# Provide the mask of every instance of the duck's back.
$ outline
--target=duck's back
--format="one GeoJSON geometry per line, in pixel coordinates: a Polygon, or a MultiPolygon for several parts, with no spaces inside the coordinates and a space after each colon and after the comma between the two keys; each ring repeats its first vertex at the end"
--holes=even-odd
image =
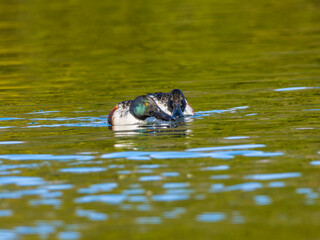
{"type": "Polygon", "coordinates": [[[170,94],[168,93],[156,92],[158,93],[149,94],[150,97],[154,100],[161,110],[170,115],[173,113],[169,111],[168,107],[168,103],[170,96],[170,94]]]}
{"type": "MultiPolygon", "coordinates": [[[[149,94],[160,108],[166,113],[170,115],[173,113],[170,111],[169,110],[168,102],[169,102],[170,95],[171,94],[167,93],[157,92],[159,93],[149,94]]],[[[183,110],[183,114],[187,116],[190,115],[194,115],[194,111],[190,104],[189,104],[187,100],[186,101],[186,107],[184,111],[183,110]]]]}

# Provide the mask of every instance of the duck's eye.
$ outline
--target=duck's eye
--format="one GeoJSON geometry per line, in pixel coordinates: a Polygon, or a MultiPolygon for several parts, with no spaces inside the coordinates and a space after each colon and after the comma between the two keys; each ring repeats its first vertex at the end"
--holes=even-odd
{"type": "Polygon", "coordinates": [[[150,104],[147,102],[144,104],[147,106],[150,104]]]}

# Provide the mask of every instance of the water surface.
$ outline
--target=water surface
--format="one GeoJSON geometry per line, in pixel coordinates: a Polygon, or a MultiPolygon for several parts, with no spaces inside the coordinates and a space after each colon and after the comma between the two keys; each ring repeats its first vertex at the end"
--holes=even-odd
{"type": "Polygon", "coordinates": [[[319,125],[320,49],[319,4],[312,0],[256,1],[153,1],[57,1],[4,1],[0,2],[0,112],[0,239],[247,239],[319,239],[319,172],[320,168],[319,125]],[[110,127],[107,122],[107,114],[117,103],[147,93],[171,90],[181,88],[195,110],[195,116],[171,123],[149,121],[143,126],[110,127]]]}

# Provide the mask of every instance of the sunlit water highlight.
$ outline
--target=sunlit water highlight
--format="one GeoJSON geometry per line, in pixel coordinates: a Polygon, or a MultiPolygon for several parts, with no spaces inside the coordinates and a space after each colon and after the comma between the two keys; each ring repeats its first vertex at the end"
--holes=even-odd
{"type": "MultiPolygon", "coordinates": [[[[100,203],[118,207],[123,210],[135,209],[139,211],[152,211],[153,203],[166,202],[200,201],[209,197],[188,182],[170,182],[170,178],[177,178],[182,174],[178,171],[170,171],[168,164],[153,163],[154,161],[188,159],[217,159],[214,161],[229,160],[223,164],[217,162],[196,167],[195,170],[202,172],[211,172],[220,171],[224,174],[211,175],[208,179],[216,181],[226,181],[232,177],[228,172],[232,170],[231,160],[239,157],[254,158],[271,158],[283,156],[281,149],[274,151],[264,151],[260,149],[268,149],[267,144],[257,143],[247,143],[243,144],[232,144],[216,146],[205,146],[194,148],[189,148],[182,151],[127,151],[103,153],[98,156],[96,152],[84,152],[80,154],[70,155],[38,154],[6,154],[0,155],[0,159],[7,162],[0,167],[0,175],[12,175],[21,174],[21,170],[48,167],[50,163],[43,165],[38,163],[22,164],[7,164],[12,161],[22,162],[27,161],[35,162],[50,161],[66,162],[70,165],[82,165],[78,167],[64,167],[57,170],[62,174],[92,174],[110,171],[115,172],[120,176],[128,176],[139,174],[135,179],[142,184],[162,183],[162,188],[166,191],[152,194],[140,185],[119,191],[119,184],[115,182],[97,183],[75,189],[79,195],[74,198],[74,203],[80,206],[92,203],[100,203]],[[128,169],[128,162],[123,164],[111,164],[105,165],[104,162],[109,160],[137,162],[135,169],[128,169]],[[101,164],[103,166],[84,166],[82,164],[91,165],[101,164]],[[93,161],[98,158],[104,161],[93,161]]],[[[0,185],[15,185],[19,187],[35,187],[37,188],[11,191],[4,191],[0,193],[0,199],[20,199],[30,196],[39,197],[28,201],[28,206],[51,206],[55,209],[60,209],[66,192],[74,189],[74,185],[67,182],[60,184],[53,184],[40,177],[8,176],[0,177],[0,185]]],[[[261,182],[245,182],[232,185],[220,182],[213,183],[207,190],[207,194],[218,194],[237,191],[248,192],[255,192],[260,189],[285,188],[285,182],[274,181],[265,184],[261,182]]],[[[39,127],[62,127],[66,126],[79,127],[108,127],[104,118],[70,118],[60,117],[58,118],[32,118],[31,121],[78,121],[78,123],[35,125],[39,127]]],[[[54,226],[50,225],[44,228],[20,226],[12,230],[5,230],[2,234],[4,239],[16,239],[17,236],[35,234],[41,236],[48,236],[56,231],[54,226]]],[[[158,225],[169,219],[178,219],[188,210],[184,208],[176,208],[171,211],[166,211],[160,216],[137,217],[133,223],[140,225],[158,225]]],[[[229,216],[225,213],[215,212],[205,212],[196,216],[196,222],[217,222],[228,221],[234,224],[244,224],[244,217],[238,213],[229,216]]],[[[298,172],[281,172],[277,173],[262,173],[242,176],[244,180],[263,181],[296,178],[303,176],[298,172]]],[[[92,209],[88,210],[77,207],[74,213],[77,217],[95,222],[107,221],[112,217],[106,212],[102,212],[92,209]]],[[[201,119],[214,114],[239,110],[249,108],[246,106],[233,108],[226,110],[217,110],[197,112],[194,119],[201,119]]],[[[272,205],[273,201],[267,195],[256,195],[252,197],[257,206],[272,205]]],[[[297,194],[306,194],[306,205],[314,204],[314,200],[318,198],[318,194],[311,191],[297,190],[297,194]]],[[[76,231],[63,231],[58,234],[58,239],[77,239],[82,236],[76,231]]],[[[157,123],[152,126],[148,125],[143,127],[135,126],[128,130],[139,134],[141,129],[150,129],[155,132],[163,127],[157,123]]],[[[251,137],[247,136],[230,136],[223,139],[230,141],[245,141],[251,137]]],[[[15,214],[11,209],[0,210],[0,217],[11,217],[15,214]]],[[[22,141],[4,141],[0,144],[5,145],[26,144],[22,141]]],[[[320,165],[317,160],[309,162],[312,165],[320,165]]],[[[123,136],[127,135],[125,130],[121,129],[123,136]]],[[[50,115],[51,111],[40,113],[50,115]]]]}
{"type": "Polygon", "coordinates": [[[319,118],[319,5],[313,0],[273,1],[163,1],[69,1],[0,1],[0,83],[1,87],[0,152],[0,239],[20,240],[25,239],[184,239],[319,239],[319,234],[319,118]],[[195,115],[171,122],[165,122],[149,118],[143,125],[110,126],[107,122],[109,112],[118,102],[151,92],[162,91],[167,92],[180,87],[195,111],[195,115]]]}

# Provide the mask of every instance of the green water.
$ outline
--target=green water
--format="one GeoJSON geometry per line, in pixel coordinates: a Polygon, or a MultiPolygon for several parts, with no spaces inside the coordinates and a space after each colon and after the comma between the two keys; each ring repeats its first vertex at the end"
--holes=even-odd
{"type": "Polygon", "coordinates": [[[250,1],[241,2],[232,0],[164,1],[36,1],[2,0],[0,7],[0,239],[263,239],[319,239],[320,207],[319,197],[320,147],[319,121],[320,53],[320,4],[316,0],[250,1]],[[168,92],[174,88],[180,88],[196,112],[194,117],[175,124],[149,125],[134,129],[109,130],[106,115],[119,102],[147,93],[162,91],[168,92]],[[120,156],[109,155],[120,152],[120,156]]]}

